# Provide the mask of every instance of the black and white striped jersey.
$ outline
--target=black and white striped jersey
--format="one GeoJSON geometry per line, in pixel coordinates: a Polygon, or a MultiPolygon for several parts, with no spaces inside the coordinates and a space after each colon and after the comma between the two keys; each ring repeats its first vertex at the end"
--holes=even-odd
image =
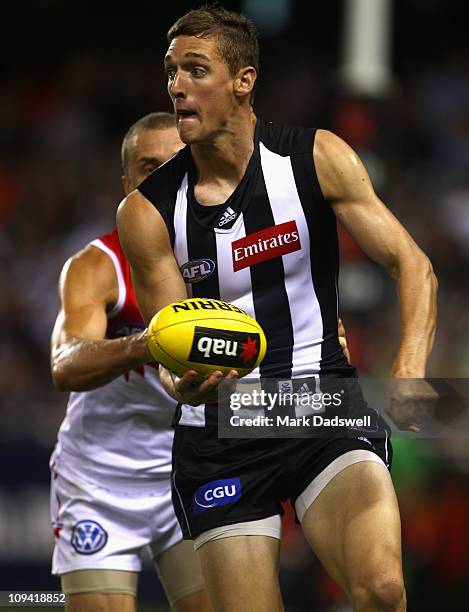
{"type": "Polygon", "coordinates": [[[189,146],[146,178],[139,188],[142,194],[157,207],[165,220],[177,260],[191,296],[202,298],[214,298],[233,303],[249,313],[260,323],[267,337],[267,353],[259,369],[252,372],[251,377],[296,378],[318,376],[350,376],[351,370],[343,356],[337,335],[338,295],[337,288],[339,255],[335,216],[320,191],[313,160],[314,129],[284,126],[258,120],[255,132],[255,147],[244,176],[236,189],[227,201],[217,206],[201,206],[194,198],[195,173],[189,146]]]}

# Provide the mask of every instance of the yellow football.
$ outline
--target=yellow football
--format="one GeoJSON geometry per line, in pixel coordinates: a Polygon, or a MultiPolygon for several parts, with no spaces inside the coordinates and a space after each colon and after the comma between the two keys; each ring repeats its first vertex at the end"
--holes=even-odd
{"type": "Polygon", "coordinates": [[[170,304],[154,315],[147,329],[147,342],[149,350],[156,361],[179,375],[192,368],[204,376],[215,370],[219,370],[226,374],[232,369],[237,370],[240,378],[255,369],[263,360],[266,350],[266,340],[264,332],[256,320],[240,308],[232,304],[212,299],[191,298],[170,304]]]}

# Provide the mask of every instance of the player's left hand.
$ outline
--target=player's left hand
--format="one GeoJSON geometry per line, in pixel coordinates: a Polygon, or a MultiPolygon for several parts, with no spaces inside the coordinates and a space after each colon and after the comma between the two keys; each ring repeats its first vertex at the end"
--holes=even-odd
{"type": "Polygon", "coordinates": [[[415,432],[419,432],[423,423],[433,416],[438,398],[438,394],[425,379],[393,378],[389,404],[387,408],[387,412],[394,423],[400,429],[415,432]]]}
{"type": "Polygon", "coordinates": [[[339,342],[342,348],[344,355],[349,363],[350,364],[351,363],[350,358],[350,353],[347,344],[345,329],[343,322],[341,318],[339,318],[338,321],[338,334],[339,342]]]}

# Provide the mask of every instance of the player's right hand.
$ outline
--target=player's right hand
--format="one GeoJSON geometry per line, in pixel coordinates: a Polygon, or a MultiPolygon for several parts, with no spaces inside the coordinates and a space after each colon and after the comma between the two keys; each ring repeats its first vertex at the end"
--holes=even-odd
{"type": "Polygon", "coordinates": [[[232,370],[225,376],[219,371],[212,372],[209,376],[202,380],[200,374],[193,370],[187,370],[181,378],[160,364],[159,369],[160,379],[167,393],[179,402],[193,406],[195,406],[206,403],[218,403],[218,386],[222,380],[230,380],[235,381],[238,376],[237,370],[232,370]]]}

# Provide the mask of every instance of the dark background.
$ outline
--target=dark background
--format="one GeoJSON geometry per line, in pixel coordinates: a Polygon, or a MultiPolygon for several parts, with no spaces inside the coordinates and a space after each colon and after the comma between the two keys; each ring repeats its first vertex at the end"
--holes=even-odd
{"type": "MultiPolygon", "coordinates": [[[[64,261],[87,242],[113,226],[116,206],[122,198],[119,152],[121,139],[131,123],[152,110],[171,110],[162,69],[166,29],[195,2],[138,3],[138,12],[121,14],[103,4],[101,14],[92,3],[48,1],[18,3],[2,21],[0,121],[0,449],[0,589],[58,589],[58,582],[49,576],[49,558],[53,542],[48,520],[48,460],[67,399],[51,386],[48,361],[48,341],[57,310],[57,279],[64,261]]],[[[341,84],[343,8],[349,0],[307,3],[291,0],[283,28],[269,33],[261,28],[261,72],[255,110],[264,119],[333,129],[359,152],[379,194],[431,258],[440,281],[438,332],[428,372],[433,377],[466,378],[469,364],[469,54],[464,2],[441,0],[397,0],[393,3],[391,66],[394,84],[386,94],[371,97],[349,93],[341,84]]],[[[394,476],[402,511],[406,578],[411,611],[461,610],[468,598],[468,485],[469,457],[467,437],[415,441],[396,436],[394,476]]],[[[341,231],[341,309],[354,362],[363,376],[387,377],[398,336],[398,319],[394,289],[387,276],[341,231]]],[[[342,595],[324,574],[304,543],[300,531],[288,515],[283,545],[281,577],[287,609],[347,610],[342,595]]],[[[147,563],[141,582],[141,602],[161,602],[161,590],[147,563]]],[[[240,11],[240,2],[225,2],[225,7],[240,11]]],[[[259,1],[256,8],[275,4],[259,1]]]]}

